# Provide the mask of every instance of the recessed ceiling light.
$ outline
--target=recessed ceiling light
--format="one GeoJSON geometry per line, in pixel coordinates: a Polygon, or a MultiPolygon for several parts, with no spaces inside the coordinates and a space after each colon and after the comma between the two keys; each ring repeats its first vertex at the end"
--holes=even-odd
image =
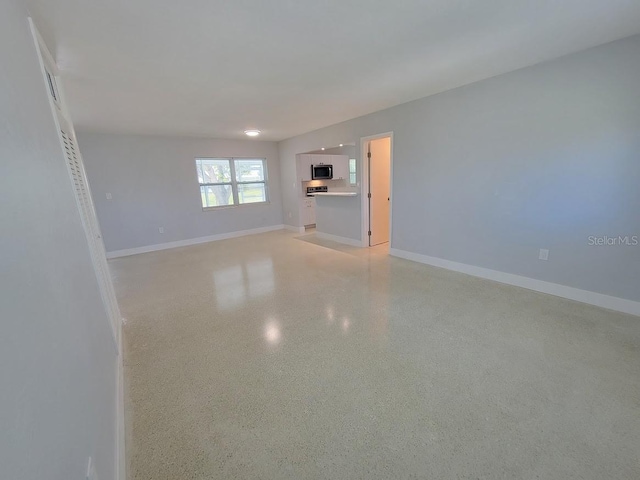
{"type": "Polygon", "coordinates": [[[321,150],[324,151],[325,149],[325,147],[322,147],[321,150]]]}
{"type": "Polygon", "coordinates": [[[253,137],[257,136],[261,133],[260,130],[255,129],[251,129],[249,130],[245,130],[244,133],[248,136],[253,137]]]}
{"type": "Polygon", "coordinates": [[[339,144],[339,147],[343,147],[343,144],[339,144]]]}

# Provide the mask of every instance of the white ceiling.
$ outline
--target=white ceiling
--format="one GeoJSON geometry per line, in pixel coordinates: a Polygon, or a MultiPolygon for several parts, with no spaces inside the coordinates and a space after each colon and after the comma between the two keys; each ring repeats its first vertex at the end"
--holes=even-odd
{"type": "Polygon", "coordinates": [[[314,154],[337,155],[355,155],[355,145],[348,144],[341,146],[327,147],[323,149],[315,150],[307,152],[303,152],[301,153],[314,154]]]}
{"type": "Polygon", "coordinates": [[[245,128],[258,128],[264,132],[260,139],[279,140],[405,102],[640,32],[640,0],[223,0],[25,0],[62,71],[71,111],[77,128],[98,131],[242,138],[245,128]]]}

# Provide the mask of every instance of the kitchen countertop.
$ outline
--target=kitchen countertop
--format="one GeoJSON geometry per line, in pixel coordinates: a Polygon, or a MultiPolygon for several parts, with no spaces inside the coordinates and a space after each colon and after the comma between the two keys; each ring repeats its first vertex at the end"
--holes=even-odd
{"type": "Polygon", "coordinates": [[[324,196],[343,197],[354,197],[358,195],[358,193],[356,192],[317,192],[313,195],[318,196],[324,196]]]}

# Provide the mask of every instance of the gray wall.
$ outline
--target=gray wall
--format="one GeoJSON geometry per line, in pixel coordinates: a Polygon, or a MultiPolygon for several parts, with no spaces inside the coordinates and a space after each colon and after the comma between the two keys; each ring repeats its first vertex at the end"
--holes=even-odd
{"type": "Polygon", "coordinates": [[[96,133],[80,132],[77,138],[82,152],[107,251],[114,251],[282,224],[282,209],[280,187],[280,174],[277,144],[273,142],[227,140],[150,136],[115,135],[96,133]],[[203,211],[195,167],[195,157],[227,156],[267,158],[270,203],[203,211]],[[112,200],[106,200],[106,193],[112,193],[112,200]],[[164,227],[165,233],[159,234],[159,226],[164,227]]]}
{"type": "MultiPolygon", "coordinates": [[[[596,247],[587,245],[589,235],[640,235],[640,35],[439,94],[283,141],[280,145],[285,220],[298,226],[296,193],[293,188],[295,154],[324,146],[355,141],[359,150],[359,137],[394,131],[392,247],[399,249],[534,278],[633,300],[640,300],[640,246],[596,247]],[[538,248],[550,248],[549,262],[538,261],[538,248]]],[[[353,204],[347,213],[349,228],[341,225],[339,235],[360,239],[360,204],[353,204]]]]}
{"type": "Polygon", "coordinates": [[[354,212],[359,212],[361,200],[360,196],[354,197],[322,197],[318,196],[316,199],[316,221],[319,231],[346,238],[357,239],[361,237],[361,221],[353,222],[352,218],[360,218],[354,212]]]}
{"type": "Polygon", "coordinates": [[[0,5],[0,186],[0,272],[0,434],[0,478],[13,480],[32,479],[68,480],[85,478],[88,456],[93,456],[100,479],[109,480],[115,477],[116,387],[117,357],[108,322],[101,300],[84,232],[47,98],[27,20],[27,13],[19,0],[5,0],[0,5]]]}

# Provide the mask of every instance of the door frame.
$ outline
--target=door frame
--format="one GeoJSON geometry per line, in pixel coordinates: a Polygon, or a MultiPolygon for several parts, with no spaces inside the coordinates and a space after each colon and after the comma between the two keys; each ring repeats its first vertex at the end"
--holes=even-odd
{"type": "Polygon", "coordinates": [[[394,163],[393,159],[394,143],[394,133],[391,131],[360,138],[361,174],[361,210],[362,214],[361,219],[361,241],[362,247],[369,247],[369,200],[368,196],[369,188],[369,164],[367,154],[368,150],[367,145],[370,141],[383,138],[390,138],[390,190],[389,231],[389,244],[392,248],[393,228],[393,223],[392,219],[393,213],[393,175],[394,163]]]}

